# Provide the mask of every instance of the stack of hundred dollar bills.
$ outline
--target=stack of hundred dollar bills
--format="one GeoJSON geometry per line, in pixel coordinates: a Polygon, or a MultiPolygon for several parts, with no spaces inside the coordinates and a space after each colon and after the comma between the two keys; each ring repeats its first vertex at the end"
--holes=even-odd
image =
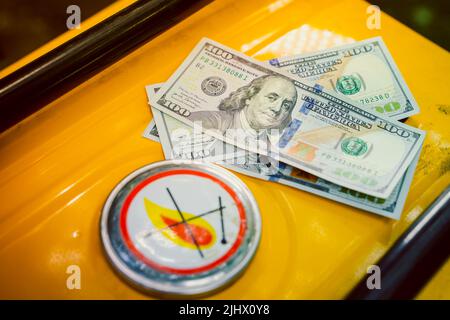
{"type": "Polygon", "coordinates": [[[318,52],[279,58],[261,62],[207,38],[202,39],[172,76],[164,83],[147,85],[146,89],[153,118],[143,136],[161,142],[166,159],[188,159],[214,162],[231,170],[267,181],[277,182],[367,211],[395,219],[400,217],[423,143],[425,132],[398,121],[419,112],[419,108],[382,39],[378,37],[318,52]]]}

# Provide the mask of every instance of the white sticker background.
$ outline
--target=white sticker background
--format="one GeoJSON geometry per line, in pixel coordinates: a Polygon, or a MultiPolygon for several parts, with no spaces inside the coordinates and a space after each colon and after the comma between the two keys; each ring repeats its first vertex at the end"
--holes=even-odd
{"type": "MultiPolygon", "coordinates": [[[[210,179],[189,174],[177,174],[164,177],[150,183],[137,193],[130,205],[127,217],[127,230],[134,245],[140,253],[150,260],[162,266],[178,269],[189,269],[203,267],[215,261],[225,255],[236,241],[239,232],[241,221],[237,207],[231,196],[218,184],[210,179]],[[206,248],[200,247],[203,254],[202,258],[197,249],[179,245],[167,237],[160,231],[154,232],[158,229],[148,217],[144,203],[144,198],[162,207],[172,210],[177,210],[166,188],[169,188],[179,207],[182,212],[197,215],[219,208],[219,196],[221,197],[223,209],[223,216],[226,244],[222,244],[222,225],[219,211],[201,217],[212,227],[215,233],[215,240],[211,246],[206,248]],[[151,236],[144,236],[150,232],[151,236]]],[[[181,221],[181,217],[177,217],[177,221],[181,221]]],[[[197,220],[192,220],[193,225],[197,220]]]]}

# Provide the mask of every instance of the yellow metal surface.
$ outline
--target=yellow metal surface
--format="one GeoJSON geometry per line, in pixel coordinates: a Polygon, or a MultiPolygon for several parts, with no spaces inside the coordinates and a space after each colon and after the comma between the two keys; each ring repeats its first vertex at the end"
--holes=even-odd
{"type": "MultiPolygon", "coordinates": [[[[50,104],[0,136],[0,298],[148,298],[129,286],[114,273],[102,252],[99,234],[99,217],[105,199],[116,184],[130,172],[146,164],[164,159],[160,145],[141,136],[151,118],[144,89],[144,85],[165,81],[200,39],[206,36],[263,60],[283,54],[292,54],[381,35],[384,39],[421,108],[421,113],[408,119],[407,123],[428,132],[425,144],[401,220],[396,221],[374,215],[288,187],[239,175],[253,192],[260,206],[263,224],[261,245],[250,267],[236,283],[212,297],[224,299],[295,298],[342,298],[377,260],[450,182],[450,129],[450,94],[448,88],[450,69],[450,60],[447,52],[386,15],[381,15],[381,30],[369,30],[366,25],[368,3],[360,1],[265,0],[255,1],[222,0],[213,2],[50,104]],[[69,265],[79,265],[81,272],[81,290],[69,290],[66,285],[69,265]]],[[[69,32],[1,72],[1,77],[72,37],[77,32],[69,32]]],[[[85,27],[96,23],[133,1],[119,1],[85,23],[85,27]]],[[[450,288],[447,284],[445,294],[432,289],[424,293],[427,298],[449,297],[450,288]]]]}

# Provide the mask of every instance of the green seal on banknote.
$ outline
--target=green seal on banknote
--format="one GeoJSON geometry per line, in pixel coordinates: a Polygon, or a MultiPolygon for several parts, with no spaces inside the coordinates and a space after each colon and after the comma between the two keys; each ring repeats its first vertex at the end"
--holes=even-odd
{"type": "Polygon", "coordinates": [[[337,89],[342,93],[345,95],[351,95],[356,93],[360,91],[361,87],[361,82],[357,77],[352,75],[347,75],[349,76],[342,76],[337,79],[337,89]]]}
{"type": "Polygon", "coordinates": [[[341,148],[343,152],[349,155],[356,156],[360,156],[366,153],[368,149],[367,143],[361,139],[356,137],[350,137],[345,139],[344,139],[341,144],[341,148]]]}

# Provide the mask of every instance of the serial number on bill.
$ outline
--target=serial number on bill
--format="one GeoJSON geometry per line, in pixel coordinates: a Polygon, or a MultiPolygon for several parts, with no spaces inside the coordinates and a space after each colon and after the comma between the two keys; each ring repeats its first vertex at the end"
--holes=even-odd
{"type": "Polygon", "coordinates": [[[231,317],[235,315],[269,315],[270,311],[269,305],[237,304],[229,304],[231,305],[226,304],[221,307],[207,306],[195,306],[187,304],[185,306],[181,306],[179,310],[179,315],[193,315],[204,316],[209,318],[215,314],[219,314],[231,317]]]}

